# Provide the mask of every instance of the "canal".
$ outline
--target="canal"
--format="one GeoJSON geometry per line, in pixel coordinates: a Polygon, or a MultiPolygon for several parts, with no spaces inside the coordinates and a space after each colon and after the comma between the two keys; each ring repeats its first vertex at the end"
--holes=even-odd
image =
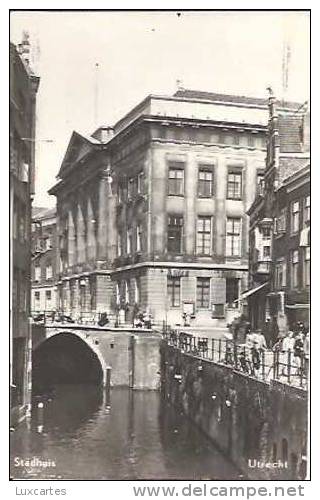
{"type": "Polygon", "coordinates": [[[123,388],[113,388],[109,395],[95,385],[57,385],[52,400],[45,402],[42,415],[34,409],[29,423],[22,423],[11,435],[11,476],[15,479],[75,479],[98,480],[182,479],[197,480],[204,479],[209,480],[240,479],[239,472],[189,420],[165,402],[160,393],[152,391],[133,391],[123,388]]]}

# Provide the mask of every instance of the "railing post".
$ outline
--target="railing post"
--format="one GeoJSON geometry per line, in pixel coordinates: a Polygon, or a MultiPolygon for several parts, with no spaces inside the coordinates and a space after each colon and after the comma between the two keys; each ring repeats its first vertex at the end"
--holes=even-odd
{"type": "Polygon", "coordinates": [[[304,355],[301,355],[300,372],[300,387],[302,387],[303,383],[303,376],[305,369],[305,359],[304,355]]]}
{"type": "Polygon", "coordinates": [[[218,357],[219,355],[218,360],[219,364],[221,361],[221,337],[218,341],[218,357]]]}
{"type": "Polygon", "coordinates": [[[213,362],[214,360],[214,346],[215,340],[213,337],[211,340],[211,358],[213,362]]]}
{"type": "Polygon", "coordinates": [[[274,351],[273,354],[273,379],[276,380],[277,378],[277,361],[276,357],[277,351],[274,351]]]}
{"type": "Polygon", "coordinates": [[[265,377],[265,352],[262,348],[261,350],[261,358],[262,364],[261,362],[262,366],[262,378],[264,381],[265,377]]]}
{"type": "Polygon", "coordinates": [[[237,370],[238,366],[237,351],[237,346],[236,342],[233,341],[233,348],[234,364],[234,365],[237,370]]]}
{"type": "Polygon", "coordinates": [[[287,368],[288,380],[288,384],[292,383],[291,382],[291,352],[289,349],[287,357],[287,368]]]}

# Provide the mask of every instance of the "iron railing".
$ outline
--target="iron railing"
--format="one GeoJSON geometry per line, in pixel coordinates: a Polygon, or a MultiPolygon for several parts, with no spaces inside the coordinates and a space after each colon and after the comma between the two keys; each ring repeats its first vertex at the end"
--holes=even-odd
{"type": "MultiPolygon", "coordinates": [[[[48,324],[53,323],[69,324],[92,325],[98,325],[103,318],[106,313],[100,312],[87,311],[83,311],[75,313],[61,310],[50,311],[38,310],[32,311],[32,316],[34,323],[48,324]]],[[[107,317],[108,321],[104,325],[114,326],[116,322],[119,324],[119,318],[117,319],[116,315],[107,313],[107,317]]]]}
{"type": "Polygon", "coordinates": [[[293,351],[274,351],[266,349],[249,346],[245,344],[237,344],[233,340],[221,339],[210,339],[206,337],[198,337],[191,334],[175,330],[166,327],[163,331],[163,336],[167,343],[185,353],[220,364],[228,366],[247,375],[263,381],[278,380],[278,381],[303,388],[307,388],[309,371],[309,357],[303,353],[295,357],[293,351]]]}
{"type": "Polygon", "coordinates": [[[102,326],[139,328],[153,329],[160,332],[167,328],[165,321],[143,320],[138,320],[135,318],[134,320],[128,321],[121,319],[120,315],[115,313],[110,313],[89,311],[71,312],[64,310],[34,310],[31,312],[34,323],[43,324],[61,323],[62,324],[89,325],[95,326],[99,324],[106,314],[108,321],[102,326]]]}

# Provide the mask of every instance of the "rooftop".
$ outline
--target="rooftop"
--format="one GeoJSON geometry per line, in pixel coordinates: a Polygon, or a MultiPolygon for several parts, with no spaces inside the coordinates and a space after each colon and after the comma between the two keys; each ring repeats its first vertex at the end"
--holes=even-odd
{"type": "Polygon", "coordinates": [[[305,147],[303,133],[304,121],[304,117],[300,115],[279,115],[278,124],[279,129],[280,147],[280,153],[300,153],[304,151],[305,147]]]}
{"type": "MultiPolygon", "coordinates": [[[[267,107],[267,98],[262,98],[237,95],[225,94],[203,91],[188,89],[182,89],[177,91],[174,95],[174,97],[178,97],[186,99],[201,100],[217,102],[240,104],[255,106],[260,106],[267,107]]],[[[300,107],[301,103],[286,101],[282,101],[278,100],[277,105],[281,108],[296,109],[300,107]]]]}
{"type": "Polygon", "coordinates": [[[45,207],[33,207],[32,210],[32,220],[44,220],[48,219],[53,218],[56,216],[56,207],[51,208],[45,207]]]}

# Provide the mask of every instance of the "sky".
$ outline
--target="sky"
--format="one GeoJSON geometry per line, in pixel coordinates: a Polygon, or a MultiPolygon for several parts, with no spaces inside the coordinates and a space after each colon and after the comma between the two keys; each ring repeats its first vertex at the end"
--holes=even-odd
{"type": "Polygon", "coordinates": [[[41,79],[37,101],[36,184],[35,206],[53,206],[56,200],[46,192],[54,183],[73,130],[89,135],[101,124],[112,125],[150,93],[172,95],[177,89],[177,80],[181,81],[185,88],[266,98],[266,88],[271,85],[277,97],[305,102],[309,97],[309,17],[307,12],[253,11],[234,12],[230,11],[198,12],[125,12],[59,12],[22,11],[11,13],[11,42],[20,43],[24,29],[28,31],[33,49],[33,66],[41,79]],[[290,43],[290,58],[287,89],[284,97],[282,85],[282,60],[284,43],[290,43]]]}

